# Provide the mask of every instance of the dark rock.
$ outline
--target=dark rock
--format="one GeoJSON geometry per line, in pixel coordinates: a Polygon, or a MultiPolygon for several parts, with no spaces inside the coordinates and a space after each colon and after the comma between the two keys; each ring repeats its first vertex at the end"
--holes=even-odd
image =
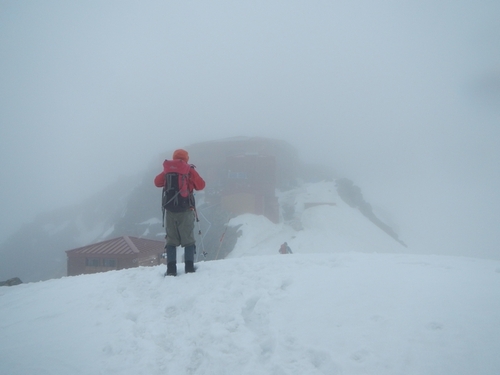
{"type": "Polygon", "coordinates": [[[22,284],[22,282],[20,278],[16,277],[9,279],[5,281],[0,282],[0,286],[12,286],[22,284]]]}

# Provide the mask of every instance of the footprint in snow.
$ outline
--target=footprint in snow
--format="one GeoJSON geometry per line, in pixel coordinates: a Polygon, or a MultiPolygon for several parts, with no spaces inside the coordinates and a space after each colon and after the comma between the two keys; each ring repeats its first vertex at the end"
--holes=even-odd
{"type": "Polygon", "coordinates": [[[427,328],[434,331],[441,330],[445,327],[444,326],[442,323],[435,322],[431,322],[427,324],[426,327],[427,328]]]}

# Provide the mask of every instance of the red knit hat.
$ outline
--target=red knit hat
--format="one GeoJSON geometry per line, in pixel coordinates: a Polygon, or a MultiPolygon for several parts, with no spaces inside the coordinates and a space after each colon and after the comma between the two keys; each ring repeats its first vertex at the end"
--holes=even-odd
{"type": "Polygon", "coordinates": [[[180,159],[186,162],[187,163],[189,159],[189,156],[187,151],[183,149],[178,149],[174,151],[173,155],[173,159],[180,159]]]}

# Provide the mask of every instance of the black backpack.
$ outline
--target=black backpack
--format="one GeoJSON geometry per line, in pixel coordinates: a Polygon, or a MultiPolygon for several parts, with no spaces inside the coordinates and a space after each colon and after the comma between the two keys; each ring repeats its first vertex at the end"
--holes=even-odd
{"type": "Polygon", "coordinates": [[[189,177],[190,165],[181,160],[165,160],[164,167],[165,177],[162,198],[162,206],[164,210],[175,212],[181,212],[186,211],[193,207],[194,207],[194,196],[189,190],[188,181],[189,177]]]}

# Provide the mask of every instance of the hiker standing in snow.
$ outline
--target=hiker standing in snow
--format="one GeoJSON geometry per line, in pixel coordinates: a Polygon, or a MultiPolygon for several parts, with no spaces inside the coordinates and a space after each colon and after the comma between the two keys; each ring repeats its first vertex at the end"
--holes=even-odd
{"type": "Polygon", "coordinates": [[[279,250],[279,253],[282,254],[292,254],[291,248],[288,246],[287,242],[284,242],[281,246],[279,250]]]}
{"type": "Polygon", "coordinates": [[[155,177],[154,182],[155,186],[163,188],[163,194],[162,205],[166,213],[166,240],[167,270],[165,275],[173,276],[177,276],[177,246],[184,246],[185,272],[188,273],[195,272],[194,263],[194,256],[196,249],[194,234],[195,216],[195,204],[193,190],[202,190],[205,186],[205,182],[195,169],[194,165],[187,164],[189,157],[188,152],[182,149],[179,149],[173,152],[173,160],[165,160],[163,164],[163,171],[155,177]]]}

